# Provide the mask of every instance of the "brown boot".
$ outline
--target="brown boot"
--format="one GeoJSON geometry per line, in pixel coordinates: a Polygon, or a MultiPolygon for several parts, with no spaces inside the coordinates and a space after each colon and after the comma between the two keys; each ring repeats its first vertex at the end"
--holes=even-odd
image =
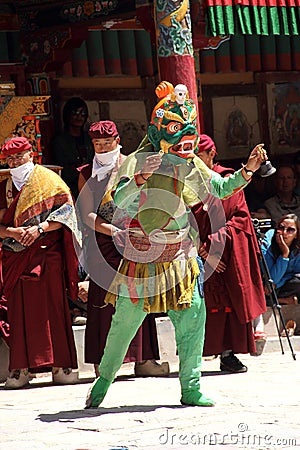
{"type": "Polygon", "coordinates": [[[164,377],[169,376],[169,371],[170,371],[168,362],[163,362],[160,364],[158,363],[154,360],[146,360],[142,362],[136,362],[135,365],[135,374],[136,376],[147,377],[164,377]]]}

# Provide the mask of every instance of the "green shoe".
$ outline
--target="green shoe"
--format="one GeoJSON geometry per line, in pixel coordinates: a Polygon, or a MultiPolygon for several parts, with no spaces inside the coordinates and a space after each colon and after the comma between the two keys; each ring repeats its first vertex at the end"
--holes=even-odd
{"type": "Polygon", "coordinates": [[[102,402],[108,390],[108,389],[112,382],[107,380],[104,378],[100,376],[100,377],[96,379],[90,388],[87,395],[86,404],[85,409],[93,408],[97,408],[102,402]]]}
{"type": "Polygon", "coordinates": [[[181,403],[182,405],[199,406],[206,406],[204,407],[210,406],[214,406],[215,402],[211,399],[207,398],[207,397],[197,390],[185,390],[182,392],[181,403]]]}

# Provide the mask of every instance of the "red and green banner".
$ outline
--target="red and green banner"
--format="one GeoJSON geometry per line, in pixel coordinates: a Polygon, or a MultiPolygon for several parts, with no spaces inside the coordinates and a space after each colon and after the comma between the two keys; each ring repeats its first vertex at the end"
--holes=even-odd
{"type": "Polygon", "coordinates": [[[206,34],[211,36],[244,34],[273,35],[300,35],[300,0],[206,0],[206,34]]]}

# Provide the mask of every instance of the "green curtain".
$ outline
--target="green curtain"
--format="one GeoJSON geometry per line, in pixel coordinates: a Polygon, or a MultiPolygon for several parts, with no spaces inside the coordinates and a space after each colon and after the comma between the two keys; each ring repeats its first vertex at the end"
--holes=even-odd
{"type": "Polygon", "coordinates": [[[300,0],[250,0],[251,6],[248,0],[207,0],[206,11],[206,34],[210,36],[235,35],[239,34],[258,35],[300,35],[300,0]]]}

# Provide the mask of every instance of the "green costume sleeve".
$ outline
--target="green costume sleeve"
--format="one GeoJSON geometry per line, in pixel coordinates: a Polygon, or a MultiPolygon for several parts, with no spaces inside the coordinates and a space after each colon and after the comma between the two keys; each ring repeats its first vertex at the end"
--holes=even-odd
{"type": "Polygon", "coordinates": [[[217,197],[224,199],[231,197],[234,194],[240,191],[247,186],[248,182],[244,178],[242,174],[242,168],[227,177],[223,177],[217,173],[212,171],[211,175],[211,179],[210,181],[212,189],[212,194],[217,197]]]}

